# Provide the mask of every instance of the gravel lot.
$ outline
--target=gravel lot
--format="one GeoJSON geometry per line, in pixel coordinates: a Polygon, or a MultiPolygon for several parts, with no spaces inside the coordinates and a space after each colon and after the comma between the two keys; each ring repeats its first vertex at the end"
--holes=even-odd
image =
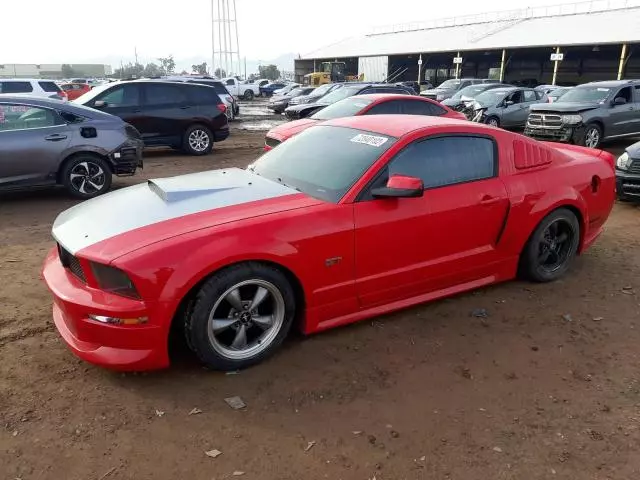
{"type": "MultiPolygon", "coordinates": [[[[63,191],[43,191],[0,196],[0,479],[137,479],[212,479],[239,478],[266,480],[335,479],[527,479],[625,479],[640,478],[640,208],[629,204],[617,204],[604,235],[563,281],[545,285],[511,282],[306,338],[292,338],[278,354],[264,364],[233,376],[202,370],[187,352],[178,352],[171,370],[147,374],[116,374],[83,363],[66,351],[50,320],[51,299],[39,278],[40,265],[52,242],[49,229],[56,215],[73,204],[63,191]],[[238,395],[248,407],[233,411],[223,399],[238,395]],[[472,316],[476,309],[486,309],[486,318],[472,316]],[[223,453],[215,459],[204,453],[214,449],[223,453]]],[[[274,121],[257,106],[248,120],[235,125],[231,139],[216,146],[214,155],[201,158],[185,157],[165,150],[148,153],[143,174],[114,182],[121,187],[144,179],[230,166],[245,166],[260,154],[264,134],[251,125],[274,121]]]]}

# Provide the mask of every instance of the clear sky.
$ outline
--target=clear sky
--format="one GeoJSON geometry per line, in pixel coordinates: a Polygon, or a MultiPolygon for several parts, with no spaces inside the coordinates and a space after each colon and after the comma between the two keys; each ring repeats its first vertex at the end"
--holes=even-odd
{"type": "MultiPolygon", "coordinates": [[[[1,18],[0,63],[84,63],[93,62],[117,64],[133,60],[136,46],[141,63],[153,61],[158,57],[173,54],[179,66],[200,57],[205,62],[211,58],[211,0],[119,0],[67,2],[52,2],[48,0],[2,0],[0,6],[1,18]]],[[[379,0],[237,0],[241,55],[254,60],[269,60],[286,53],[303,54],[350,36],[370,32],[374,26],[485,12],[554,4],[553,0],[526,0],[520,4],[517,0],[405,0],[401,1],[379,0]]]]}

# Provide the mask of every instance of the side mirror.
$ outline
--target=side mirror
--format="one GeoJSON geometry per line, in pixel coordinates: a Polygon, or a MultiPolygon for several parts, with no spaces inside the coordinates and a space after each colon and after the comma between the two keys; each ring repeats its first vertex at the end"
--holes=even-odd
{"type": "Polygon", "coordinates": [[[372,194],[374,197],[387,198],[409,198],[422,197],[424,192],[424,185],[421,179],[415,177],[400,175],[392,175],[388,180],[385,187],[376,188],[372,190],[372,194]]]}
{"type": "Polygon", "coordinates": [[[105,108],[108,106],[107,102],[100,100],[98,100],[94,102],[93,107],[98,109],[105,108]]]}
{"type": "Polygon", "coordinates": [[[616,97],[611,104],[615,106],[624,105],[627,103],[625,98],[621,97],[616,97]]]}
{"type": "Polygon", "coordinates": [[[514,103],[514,102],[510,100],[506,100],[505,102],[504,100],[504,107],[508,107],[515,104],[514,103]]]}

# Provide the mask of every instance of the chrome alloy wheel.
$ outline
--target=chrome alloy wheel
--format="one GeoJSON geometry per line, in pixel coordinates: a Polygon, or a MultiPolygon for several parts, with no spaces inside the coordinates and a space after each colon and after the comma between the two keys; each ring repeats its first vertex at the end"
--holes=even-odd
{"type": "Polygon", "coordinates": [[[83,194],[90,195],[100,191],[105,187],[106,179],[105,173],[99,165],[90,161],[83,161],[74,166],[70,173],[70,182],[74,189],[83,194]]]}
{"type": "Polygon", "coordinates": [[[194,129],[189,135],[188,139],[190,147],[194,151],[199,153],[206,151],[210,143],[210,139],[208,133],[203,130],[199,129],[194,129]]]}
{"type": "Polygon", "coordinates": [[[284,322],[285,314],[285,304],[283,296],[277,287],[271,283],[260,279],[252,279],[238,283],[227,290],[218,298],[209,315],[207,330],[210,344],[217,353],[230,360],[242,360],[254,357],[269,347],[277,336],[284,322]]]}
{"type": "Polygon", "coordinates": [[[600,134],[597,128],[592,127],[587,130],[585,137],[585,146],[592,148],[596,148],[600,142],[600,134]]]}

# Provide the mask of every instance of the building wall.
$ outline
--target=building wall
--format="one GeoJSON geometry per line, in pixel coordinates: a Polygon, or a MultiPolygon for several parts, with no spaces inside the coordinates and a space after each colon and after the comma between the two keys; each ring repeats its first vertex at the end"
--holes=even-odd
{"type": "MultiPolygon", "coordinates": [[[[63,78],[62,64],[0,64],[0,77],[9,78],[15,77],[28,78],[63,78]]],[[[74,71],[76,76],[95,77],[105,77],[112,74],[112,69],[110,65],[94,64],[69,64],[74,71]]]]}

